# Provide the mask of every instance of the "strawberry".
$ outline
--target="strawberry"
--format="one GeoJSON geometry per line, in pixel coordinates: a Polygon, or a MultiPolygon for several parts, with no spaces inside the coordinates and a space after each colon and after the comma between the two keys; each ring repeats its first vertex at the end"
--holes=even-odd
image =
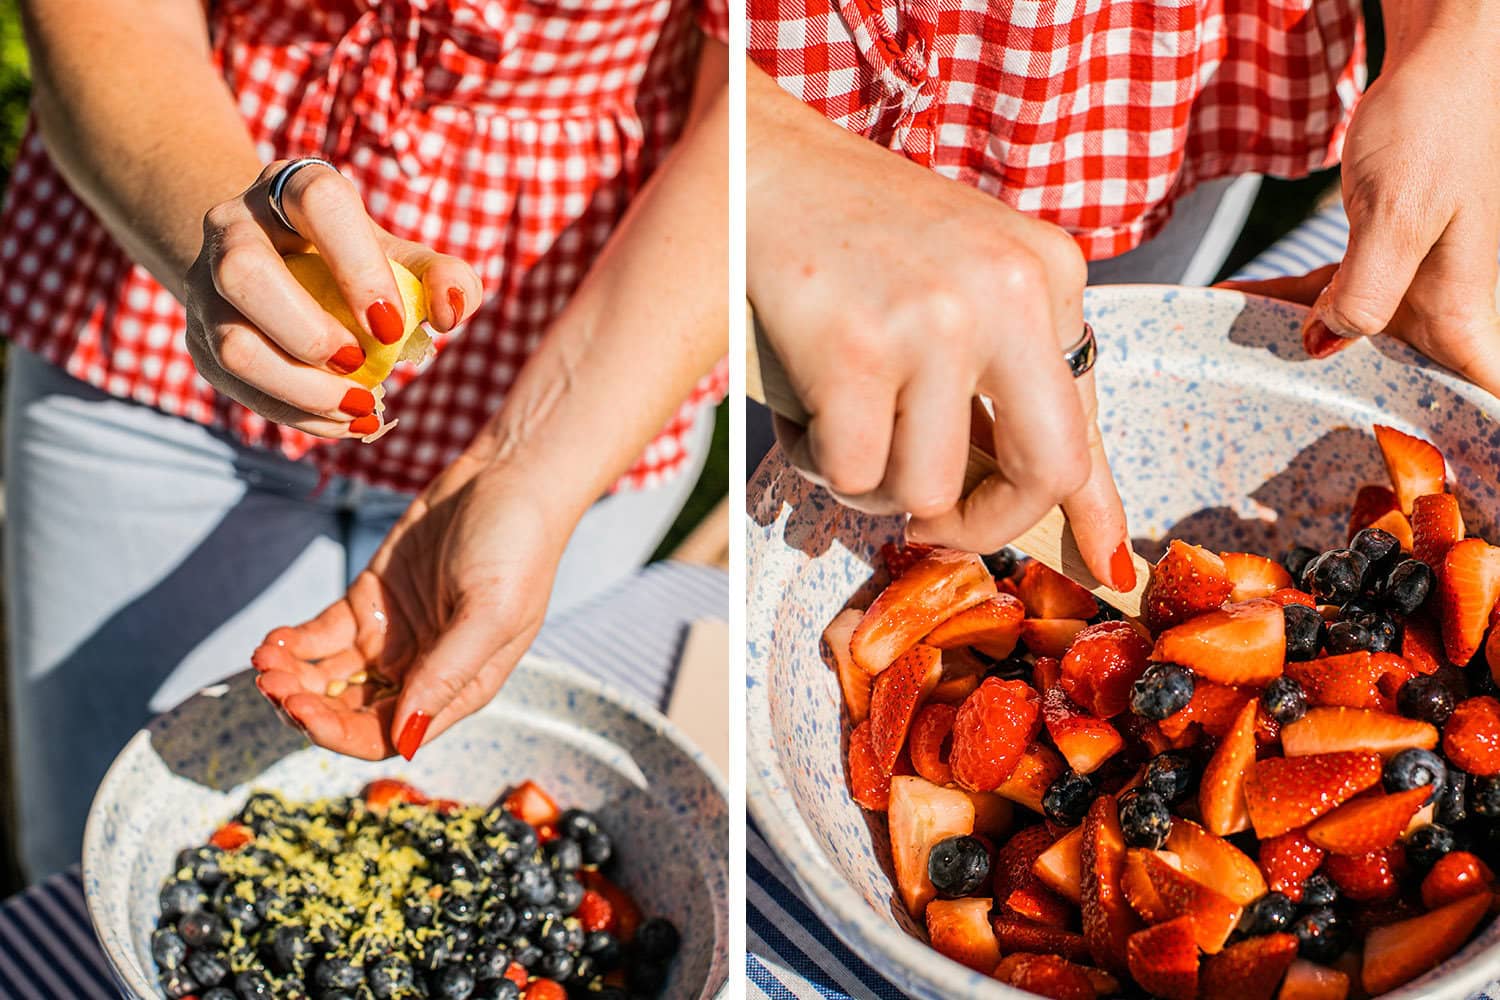
{"type": "Polygon", "coordinates": [[[209,843],[225,851],[231,852],[236,851],[252,842],[255,838],[255,833],[248,825],[232,821],[221,825],[209,838],[209,843]]]}
{"type": "Polygon", "coordinates": [[[832,665],[838,677],[845,707],[852,725],[857,725],[868,718],[873,678],[855,663],[850,652],[850,640],[855,628],[864,613],[857,609],[849,608],[840,612],[825,629],[822,636],[822,650],[825,661],[832,665]]]}
{"type": "Polygon", "coordinates": [[[1301,902],[1304,882],[1319,866],[1326,856],[1326,852],[1307,838],[1305,830],[1294,830],[1287,833],[1261,840],[1259,844],[1259,863],[1271,891],[1279,892],[1295,902],[1301,902]]]}
{"type": "Polygon", "coordinates": [[[521,991],[521,1000],[567,1000],[567,991],[559,982],[543,977],[539,977],[530,981],[521,991]]]}
{"type": "Polygon", "coordinates": [[[1306,960],[1299,959],[1290,965],[1276,1000],[1347,1000],[1349,989],[1349,978],[1344,972],[1328,968],[1306,960]]]}
{"type": "Polygon", "coordinates": [[[1351,507],[1348,525],[1347,538],[1351,540],[1360,530],[1374,525],[1376,521],[1391,513],[1401,513],[1400,501],[1392,490],[1384,486],[1371,484],[1362,486],[1358,489],[1351,507]]]}
{"type": "Polygon", "coordinates": [[[1267,892],[1266,883],[1254,861],[1228,841],[1207,831],[1189,819],[1176,817],[1165,846],[1166,850],[1176,855],[1183,873],[1206,885],[1210,885],[1238,904],[1247,905],[1267,892]]]}
{"type": "Polygon", "coordinates": [[[1422,618],[1412,617],[1403,622],[1402,656],[1417,674],[1430,675],[1445,666],[1449,665],[1439,632],[1431,623],[1422,618]]]}
{"type": "Polygon", "coordinates": [[[990,900],[980,898],[965,898],[950,900],[935,899],[927,905],[925,917],[931,946],[939,953],[970,968],[988,974],[1000,960],[1000,951],[988,918],[990,900]]]}
{"type": "Polygon", "coordinates": [[[603,895],[593,890],[585,890],[574,915],[579,921],[584,932],[609,931],[615,922],[613,910],[608,901],[603,895]]]}
{"type": "Polygon", "coordinates": [[[1204,825],[1214,834],[1225,836],[1250,828],[1250,821],[1245,802],[1245,788],[1246,778],[1255,761],[1256,746],[1255,731],[1259,701],[1247,700],[1243,704],[1229,733],[1224,737],[1204,768],[1199,788],[1198,800],[1204,825]]]}
{"type": "Polygon", "coordinates": [[[1407,827],[1412,818],[1431,796],[1433,790],[1427,785],[1391,794],[1380,794],[1353,799],[1311,824],[1307,830],[1308,840],[1334,854],[1359,855],[1394,844],[1407,827]]]}
{"type": "Polygon", "coordinates": [[[1317,607],[1317,601],[1312,595],[1297,589],[1281,589],[1269,595],[1269,599],[1274,601],[1284,607],[1289,604],[1300,604],[1310,607],[1317,607]]]}
{"type": "Polygon", "coordinates": [[[892,771],[906,739],[913,718],[942,677],[941,653],[934,647],[918,644],[903,654],[874,680],[869,716],[871,744],[879,764],[887,771],[892,771]]]}
{"type": "Polygon", "coordinates": [[[1098,614],[1098,602],[1085,588],[1037,561],[1033,560],[1026,564],[1018,583],[1020,598],[1025,607],[1027,617],[1043,619],[1089,619],[1098,614]]]}
{"type": "Polygon", "coordinates": [[[1127,946],[1128,970],[1139,985],[1154,996],[1170,1000],[1197,1000],[1199,981],[1198,955],[1194,937],[1193,920],[1188,917],[1180,917],[1131,934],[1127,946]]]}
{"type": "Polygon", "coordinates": [[[1062,658],[1078,634],[1088,627],[1087,621],[1073,618],[1057,619],[1029,618],[1023,620],[1021,627],[1021,639],[1029,650],[1039,657],[1062,658]]]}
{"type": "Polygon", "coordinates": [[[856,627],[851,638],[851,656],[868,674],[878,674],[945,620],[996,595],[994,580],[978,555],[939,548],[912,565],[880,593],[856,627]]]}
{"type": "Polygon", "coordinates": [[[1391,483],[1403,513],[1411,514],[1416,496],[1443,492],[1445,488],[1445,467],[1443,457],[1439,450],[1428,442],[1390,427],[1376,424],[1373,430],[1383,456],[1391,483]]]}
{"type": "Polygon", "coordinates": [[[1433,749],[1437,746],[1438,732],[1432,724],[1376,710],[1341,707],[1319,707],[1308,709],[1303,717],[1283,727],[1280,735],[1285,756],[1294,757],[1350,750],[1371,750],[1388,759],[1405,748],[1433,749]]]}
{"type": "Polygon", "coordinates": [[[1042,883],[1033,869],[1035,861],[1054,844],[1055,838],[1045,825],[1037,824],[1018,831],[996,854],[993,866],[993,897],[1002,914],[1021,918],[1050,927],[1064,927],[1071,921],[1071,908],[1065,900],[1055,894],[1042,883]]]}
{"type": "Polygon", "coordinates": [[[1228,601],[1241,602],[1259,598],[1267,598],[1279,590],[1291,588],[1295,585],[1289,573],[1280,563],[1263,556],[1249,553],[1229,552],[1220,554],[1226,573],[1233,585],[1228,601]]]}
{"type": "Polygon", "coordinates": [[[1490,696],[1481,696],[1467,699],[1459,703],[1444,726],[1442,742],[1444,754],[1457,766],[1472,774],[1483,776],[1493,776],[1500,773],[1500,700],[1490,696]]]}
{"type": "Polygon", "coordinates": [[[972,834],[974,827],[974,805],[963,791],[938,787],[918,777],[898,776],[891,780],[888,819],[892,856],[900,894],[911,915],[920,919],[926,906],[937,894],[928,875],[928,855],[933,845],[948,837],[972,834]]]}
{"type": "Polygon", "coordinates": [[[988,669],[987,664],[967,648],[961,647],[941,651],[940,657],[941,663],[940,680],[928,697],[928,703],[935,702],[955,706],[961,704],[981,683],[988,669]]]}
{"type": "Polygon", "coordinates": [[[1376,753],[1350,751],[1290,758],[1269,758],[1256,763],[1245,784],[1246,802],[1253,827],[1260,838],[1273,837],[1305,825],[1380,781],[1383,761],[1376,753]]]}
{"type": "Polygon", "coordinates": [[[995,793],[964,790],[974,807],[974,833],[996,839],[1008,834],[1014,824],[1014,808],[1012,803],[995,793]]]}
{"type": "Polygon", "coordinates": [[[899,579],[906,571],[936,550],[935,546],[920,543],[904,542],[888,542],[883,544],[880,551],[881,557],[891,580],[899,579]]]}
{"type": "Polygon", "coordinates": [[[1263,684],[1281,674],[1285,658],[1285,633],[1282,607],[1273,601],[1262,599],[1228,606],[1222,609],[1208,612],[1166,630],[1158,636],[1151,656],[1153,660],[1177,663],[1192,669],[1197,675],[1222,684],[1263,684]]]}
{"type": "Polygon", "coordinates": [[[1032,743],[1023,752],[1010,776],[994,790],[998,795],[1038,813],[1043,813],[1042,799],[1052,784],[1066,769],[1066,764],[1055,750],[1041,743],[1032,743]]]}
{"type": "Polygon", "coordinates": [[[1052,688],[1042,698],[1042,716],[1049,735],[1072,769],[1082,774],[1092,773],[1110,757],[1123,748],[1124,741],[1120,734],[1108,721],[1086,713],[1067,696],[1062,688],[1052,688]]]}
{"type": "MultiPolygon", "coordinates": [[[[382,778],[371,781],[363,790],[363,797],[367,805],[374,810],[383,810],[394,804],[401,803],[421,805],[427,802],[426,797],[409,783],[395,779],[382,778]]],[[[509,808],[509,801],[504,804],[509,808]]]]}
{"type": "Polygon", "coordinates": [[[1015,952],[1055,955],[1067,960],[1077,962],[1090,961],[1090,956],[1084,936],[1080,933],[1001,916],[993,918],[993,927],[1001,952],[1008,954],[1015,952]]]}
{"type": "Polygon", "coordinates": [[[1407,668],[1396,654],[1359,652],[1286,663],[1286,674],[1302,686],[1310,704],[1321,706],[1339,705],[1356,708],[1394,709],[1392,702],[1380,689],[1379,682],[1382,676],[1393,671],[1405,672],[1407,668]]]}
{"type": "Polygon", "coordinates": [[[1234,997],[1238,1000],[1272,1000],[1285,973],[1297,957],[1298,940],[1293,934],[1275,933],[1243,940],[1206,959],[1201,966],[1201,990],[1204,997],[1234,997]]]}
{"type": "Polygon", "coordinates": [[[1117,803],[1114,796],[1106,794],[1095,798],[1084,820],[1081,859],[1083,878],[1080,903],[1083,931],[1095,961],[1105,968],[1114,971],[1134,971],[1133,964],[1127,962],[1127,942],[1140,926],[1140,921],[1125,899],[1120,885],[1125,863],[1125,846],[1118,819],[1117,803]]]}
{"type": "Polygon", "coordinates": [[[1420,916],[1372,930],[1365,940],[1361,978],[1365,990],[1372,995],[1382,994],[1409,982],[1457,952],[1487,913],[1492,898],[1486,893],[1472,895],[1420,916]]]}
{"type": "Polygon", "coordinates": [[[1021,622],[1026,613],[1020,599],[1004,594],[998,594],[985,601],[955,615],[938,626],[924,638],[923,642],[944,649],[971,646],[993,659],[1004,659],[1011,654],[1020,635],[1021,622]]]}
{"type": "Polygon", "coordinates": [[[947,759],[951,743],[952,726],[958,709],[946,704],[928,704],[919,712],[912,723],[909,739],[909,750],[913,765],[918,775],[937,785],[946,785],[952,782],[952,771],[947,759]]]}
{"type": "Polygon", "coordinates": [[[1381,848],[1362,855],[1349,855],[1329,854],[1322,868],[1348,898],[1359,902],[1376,902],[1394,898],[1399,892],[1397,866],[1402,856],[1399,848],[1381,848]]]}
{"type": "Polygon", "coordinates": [[[1454,664],[1466,665],[1481,647],[1490,616],[1500,598],[1500,550],[1476,537],[1457,542],[1449,549],[1437,574],[1437,594],[1440,602],[1442,634],[1446,654],[1454,664]]]}
{"type": "Polygon", "coordinates": [[[1154,634],[1218,607],[1228,600],[1234,588],[1234,582],[1229,575],[1222,558],[1200,547],[1173,539],[1167,551],[1153,569],[1142,597],[1142,618],[1149,630],[1154,634]]]}
{"type": "Polygon", "coordinates": [[[1178,739],[1195,723],[1211,736],[1221,738],[1229,732],[1244,705],[1257,697],[1252,689],[1243,689],[1215,683],[1207,680],[1196,679],[1192,698],[1187,705],[1159,723],[1161,732],[1171,739],[1178,739]]]}
{"type": "Polygon", "coordinates": [[[893,770],[882,766],[873,748],[870,729],[872,724],[867,720],[856,726],[848,736],[847,759],[851,797],[863,808],[875,811],[886,811],[888,804],[893,770]]]}
{"type": "Polygon", "coordinates": [[[1061,661],[1061,687],[1068,695],[1087,711],[1102,718],[1109,718],[1123,712],[1129,706],[1131,687],[1146,669],[1151,651],[1151,643],[1137,628],[1123,621],[1106,621],[1088,627],[1077,633],[1061,661]]]}
{"type": "Polygon", "coordinates": [[[1465,525],[1456,497],[1447,493],[1435,493],[1417,497],[1414,502],[1411,523],[1413,538],[1413,555],[1435,571],[1439,570],[1448,551],[1465,537],[1465,525]]]}
{"type": "Polygon", "coordinates": [[[532,826],[543,824],[555,824],[560,817],[561,813],[557,803],[533,781],[527,780],[506,795],[503,804],[505,809],[532,826]]]}
{"type": "Polygon", "coordinates": [[[631,896],[606,876],[594,870],[580,869],[578,876],[586,890],[595,892],[606,901],[612,913],[613,926],[608,929],[623,942],[630,943],[642,918],[641,911],[631,896]]]}
{"type": "Polygon", "coordinates": [[[520,988],[524,988],[529,980],[529,973],[525,967],[519,963],[512,961],[508,966],[504,974],[504,978],[513,982],[520,988]]]}
{"type": "Polygon", "coordinates": [[[1134,909],[1149,923],[1158,923],[1178,917],[1188,916],[1193,922],[1195,939],[1199,948],[1210,954],[1219,952],[1239,920],[1243,907],[1206,885],[1179,871],[1154,852],[1138,848],[1128,849],[1121,883],[1124,894],[1134,909]]]}
{"type": "Polygon", "coordinates": [[[1041,883],[1076,906],[1081,902],[1083,827],[1077,827],[1065,834],[1039,855],[1032,863],[1032,870],[1041,883]]]}
{"type": "Polygon", "coordinates": [[[1035,657],[1032,670],[1033,684],[1039,692],[1060,686],[1061,680],[1061,654],[1057,657],[1041,655],[1035,657]]]}
{"type": "Polygon", "coordinates": [[[1494,873],[1481,859],[1468,851],[1454,850],[1440,858],[1424,878],[1421,884],[1420,891],[1423,904],[1430,909],[1436,909],[1475,893],[1490,893],[1494,886],[1494,873]]]}
{"type": "Polygon", "coordinates": [[[1056,955],[1023,954],[1010,956],[995,969],[995,977],[1017,989],[1054,1000],[1095,1000],[1098,994],[1092,981],[1086,970],[1056,955]]]}
{"type": "Polygon", "coordinates": [[[963,787],[979,791],[998,790],[1015,769],[1040,727],[1040,699],[1035,690],[1019,680],[1003,681],[994,677],[986,679],[959,708],[954,722],[950,763],[955,781],[963,787]]]}

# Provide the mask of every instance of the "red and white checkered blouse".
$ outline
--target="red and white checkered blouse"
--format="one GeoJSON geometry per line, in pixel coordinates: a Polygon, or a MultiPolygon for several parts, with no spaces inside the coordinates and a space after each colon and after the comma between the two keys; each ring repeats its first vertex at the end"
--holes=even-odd
{"type": "MultiPolygon", "coordinates": [[[[7,276],[0,302],[0,333],[96,387],[229,432],[245,442],[316,461],[323,470],[398,489],[418,490],[455,457],[504,399],[508,388],[592,263],[624,211],[679,133],[690,98],[701,31],[722,39],[728,34],[726,0],[216,0],[208,13],[215,56],[263,159],[321,154],[338,165],[362,193],[372,217],[392,232],[470,261],[484,282],[486,301],[420,374],[402,365],[387,384],[400,426],[376,443],[328,442],[273,424],[219,395],[196,373],[184,345],[185,316],[179,303],[121,250],[60,177],[34,131],[23,143],[0,221],[0,272],[7,276]]],[[[702,408],[724,396],[728,368],[723,362],[695,390],[616,488],[644,488],[666,480],[685,465],[684,437],[702,408]]]]}
{"type": "Polygon", "coordinates": [[[1203,180],[1249,172],[1295,177],[1337,161],[1349,115],[1364,84],[1364,36],[1358,0],[749,0],[748,53],[781,86],[837,123],[940,173],[996,194],[1010,206],[1070,231],[1090,260],[1115,256],[1142,243],[1165,225],[1173,202],[1203,180]]]}

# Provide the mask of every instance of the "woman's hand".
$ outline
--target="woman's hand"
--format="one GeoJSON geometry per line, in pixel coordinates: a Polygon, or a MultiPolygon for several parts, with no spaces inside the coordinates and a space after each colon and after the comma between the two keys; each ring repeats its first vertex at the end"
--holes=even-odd
{"type": "Polygon", "coordinates": [[[876,513],[911,512],[910,537],[985,552],[1001,548],[1061,501],[1070,518],[1082,554],[1096,577],[1123,591],[1134,587],[1125,517],[1099,440],[1092,377],[1072,380],[1062,353],[1081,336],[1085,261],[1066,232],[1016,212],[992,196],[940,176],[839,128],[787,95],[753,66],[749,67],[748,288],[760,321],[811,418],[805,434],[778,420],[778,434],[791,463],[853,506],[876,513]],[[980,394],[994,401],[995,426],[982,428],[1002,471],[960,498],[970,441],[971,399],[980,394]]]}
{"type": "Polygon", "coordinates": [[[371,221],[353,185],[339,173],[318,164],[300,168],[286,184],[282,201],[285,212],[305,239],[287,230],[271,212],[266,194],[271,181],[284,163],[272,163],[246,192],[209,210],[204,218],[202,249],[186,276],[187,345],[198,370],[217,390],[271,420],[326,438],[364,437],[380,425],[371,391],[344,377],[359,368],[366,358],[355,337],[301,287],[281,261],[284,254],[315,249],[323,255],[350,309],[376,341],[393,344],[404,332],[404,310],[387,258],[401,262],[422,280],[429,302],[429,323],[441,333],[452,329],[479,304],[483,290],[477,274],[462,260],[392,236],[371,221]]]}
{"type": "Polygon", "coordinates": [[[420,746],[491,700],[541,626],[558,560],[573,525],[559,522],[540,491],[518,487],[517,477],[503,473],[484,456],[489,450],[483,442],[455,462],[415,500],[345,596],[304,625],[275,629],[252,657],[260,690],[317,745],[356,757],[379,760],[398,752],[409,759],[420,746]]]}

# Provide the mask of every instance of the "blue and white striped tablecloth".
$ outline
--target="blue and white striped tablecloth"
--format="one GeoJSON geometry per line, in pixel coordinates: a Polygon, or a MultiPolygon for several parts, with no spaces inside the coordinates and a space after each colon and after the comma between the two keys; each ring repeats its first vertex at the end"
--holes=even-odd
{"type": "MultiPolygon", "coordinates": [[[[673,563],[657,563],[546,628],[532,646],[538,655],[574,665],[608,683],[665,708],[678,655],[690,624],[701,619],[724,619],[728,605],[728,576],[719,569],[673,563]]],[[[118,1000],[119,994],[92,930],[76,869],[55,875],[0,905],[0,1000],[118,1000]]]]}
{"type": "MultiPolygon", "coordinates": [[[[747,968],[750,997],[777,1000],[899,1000],[904,995],[845,947],[809,907],[795,882],[753,827],[747,834],[747,968]]],[[[1233,276],[1237,279],[1254,280],[1304,273],[1341,259],[1348,236],[1348,222],[1340,205],[1316,214],[1233,276]]],[[[1500,999],[1500,982],[1473,1000],[1500,999]]]]}

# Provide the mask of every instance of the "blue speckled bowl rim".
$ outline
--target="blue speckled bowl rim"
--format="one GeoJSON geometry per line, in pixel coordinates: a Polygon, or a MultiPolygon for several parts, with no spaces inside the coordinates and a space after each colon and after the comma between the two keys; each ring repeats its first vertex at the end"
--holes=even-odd
{"type": "MultiPolygon", "coordinates": [[[[798,884],[814,912],[855,953],[888,978],[893,975],[934,988],[947,997],[1035,1000],[1035,994],[1018,990],[936,953],[930,945],[882,919],[865,899],[827,861],[782,774],[776,748],[768,741],[753,739],[754,727],[746,727],[746,805],[760,832],[798,884]]],[[[1465,962],[1438,980],[1405,987],[1383,995],[1377,1000],[1432,1000],[1468,997],[1490,983],[1500,965],[1499,940],[1482,949],[1465,955],[1465,962]]],[[[1086,290],[1085,309],[1094,303],[1123,304],[1123,300],[1159,301],[1165,296],[1197,295],[1233,298],[1248,307],[1299,317],[1306,308],[1286,301],[1230,290],[1142,284],[1101,286],[1086,290]]],[[[764,662],[749,655],[751,631],[758,623],[747,608],[746,716],[770,718],[764,662]]],[[[1432,364],[1403,344],[1393,348],[1432,370],[1432,364]]],[[[746,517],[746,532],[753,537],[756,525],[746,517]]],[[[747,496],[747,511],[754,506],[754,494],[747,496]]],[[[765,648],[772,648],[767,634],[765,648]]]]}
{"type": "MultiPolygon", "coordinates": [[[[516,666],[551,677],[617,706],[626,714],[639,721],[680,750],[697,766],[724,802],[726,816],[732,821],[735,812],[728,807],[728,789],[716,766],[682,731],[656,708],[634,694],[608,687],[596,678],[562,662],[527,654],[516,666]]],[[[125,967],[116,953],[134,956],[134,949],[124,928],[103,928],[98,918],[98,879],[90,877],[90,859],[102,850],[98,807],[115,771],[118,756],[100,783],[86,823],[83,844],[83,882],[86,904],[95,936],[115,978],[125,990],[141,996],[157,996],[157,984],[148,977],[144,980],[132,961],[125,967]]],[[[706,871],[715,881],[710,888],[715,894],[715,955],[710,974],[721,981],[704,983],[704,994],[719,1000],[725,996],[730,982],[728,944],[730,936],[728,857],[715,859],[709,853],[706,871]]],[[[143,734],[149,732],[149,724],[130,738],[121,754],[143,734]]]]}

